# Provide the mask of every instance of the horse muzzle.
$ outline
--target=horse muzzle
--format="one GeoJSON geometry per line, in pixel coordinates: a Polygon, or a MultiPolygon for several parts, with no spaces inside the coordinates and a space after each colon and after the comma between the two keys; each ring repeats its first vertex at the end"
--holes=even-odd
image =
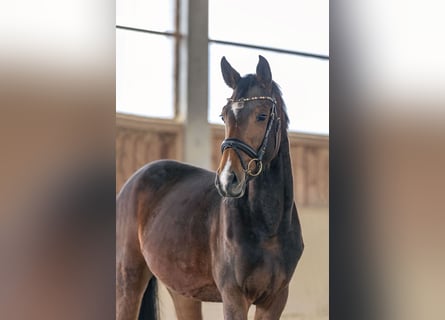
{"type": "Polygon", "coordinates": [[[226,184],[221,182],[220,178],[217,174],[215,181],[215,185],[219,193],[222,197],[237,198],[239,198],[243,196],[245,191],[245,183],[232,183],[226,184]]]}
{"type": "Polygon", "coordinates": [[[217,171],[215,181],[215,185],[218,191],[221,196],[226,197],[239,198],[243,196],[245,191],[246,185],[246,178],[244,172],[240,174],[236,174],[232,169],[231,164],[229,159],[225,165],[223,169],[217,171]]]}

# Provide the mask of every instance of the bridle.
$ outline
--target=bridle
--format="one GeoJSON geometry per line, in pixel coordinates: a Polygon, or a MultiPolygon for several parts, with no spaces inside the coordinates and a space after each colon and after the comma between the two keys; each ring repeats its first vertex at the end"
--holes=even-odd
{"type": "MultiPolygon", "coordinates": [[[[244,171],[250,176],[254,177],[259,175],[263,169],[263,165],[262,161],[266,150],[270,135],[271,130],[275,121],[278,121],[278,132],[280,127],[281,121],[277,115],[276,100],[269,96],[256,96],[248,98],[242,98],[237,100],[229,98],[229,103],[253,101],[258,100],[268,100],[272,102],[272,106],[265,134],[262,143],[259,148],[258,151],[239,139],[233,138],[228,138],[223,141],[221,145],[221,150],[222,154],[227,148],[232,148],[240,159],[244,171]],[[247,154],[251,158],[246,167],[246,165],[241,156],[240,150],[247,154]]],[[[278,146],[278,136],[277,138],[276,149],[278,146]]]]}

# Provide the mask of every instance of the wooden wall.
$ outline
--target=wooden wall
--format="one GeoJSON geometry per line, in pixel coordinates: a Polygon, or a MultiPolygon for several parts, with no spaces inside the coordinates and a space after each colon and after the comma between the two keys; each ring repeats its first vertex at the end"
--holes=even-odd
{"type": "Polygon", "coordinates": [[[133,116],[117,114],[116,117],[116,193],[120,190],[125,181],[138,169],[149,162],[160,159],[171,159],[182,160],[182,147],[180,142],[182,137],[182,126],[170,121],[154,120],[133,116]]]}
{"type": "MultiPolygon", "coordinates": [[[[182,140],[183,134],[183,126],[179,123],[169,120],[150,119],[126,115],[116,114],[116,187],[118,192],[128,177],[140,167],[149,162],[160,159],[168,159],[183,160],[182,140]]],[[[302,206],[327,206],[329,202],[329,137],[325,136],[294,133],[289,133],[293,166],[294,188],[296,204],[302,206]]],[[[212,138],[212,169],[216,169],[220,155],[220,144],[224,137],[224,130],[222,126],[211,125],[212,138]]]]}

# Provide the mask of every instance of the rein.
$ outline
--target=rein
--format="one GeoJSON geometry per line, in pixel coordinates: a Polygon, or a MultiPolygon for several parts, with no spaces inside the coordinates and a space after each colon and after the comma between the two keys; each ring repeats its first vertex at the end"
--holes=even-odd
{"type": "Polygon", "coordinates": [[[272,102],[272,107],[270,112],[270,116],[262,143],[259,148],[258,151],[253,148],[244,142],[238,139],[234,138],[228,138],[223,141],[221,145],[221,152],[223,153],[227,148],[231,148],[235,151],[238,156],[240,160],[244,170],[248,175],[253,177],[257,176],[261,173],[263,169],[263,165],[262,161],[265,154],[273,123],[277,120],[280,125],[280,119],[277,115],[276,105],[277,103],[275,99],[271,97],[267,96],[254,96],[256,97],[243,98],[236,100],[228,98],[229,103],[253,101],[256,100],[268,100],[272,102]],[[239,152],[240,150],[247,154],[251,159],[246,166],[239,152]],[[252,168],[253,164],[255,166],[252,168]]]}

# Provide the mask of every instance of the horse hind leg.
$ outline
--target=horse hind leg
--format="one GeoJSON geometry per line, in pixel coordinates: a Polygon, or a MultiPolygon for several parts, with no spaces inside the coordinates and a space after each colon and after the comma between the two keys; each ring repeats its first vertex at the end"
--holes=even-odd
{"type": "Polygon", "coordinates": [[[125,253],[121,257],[117,256],[116,263],[116,320],[137,320],[143,295],[148,283],[152,276],[152,275],[142,257],[125,253]]]}
{"type": "Polygon", "coordinates": [[[117,204],[116,221],[116,320],[137,320],[143,295],[149,281],[153,277],[141,252],[137,232],[137,223],[136,214],[130,214],[136,210],[125,206],[126,202],[118,198],[117,204]]]}
{"type": "Polygon", "coordinates": [[[202,314],[201,301],[196,300],[185,297],[181,295],[170,290],[168,290],[172,298],[175,307],[176,315],[178,320],[202,320],[202,314]]]}

